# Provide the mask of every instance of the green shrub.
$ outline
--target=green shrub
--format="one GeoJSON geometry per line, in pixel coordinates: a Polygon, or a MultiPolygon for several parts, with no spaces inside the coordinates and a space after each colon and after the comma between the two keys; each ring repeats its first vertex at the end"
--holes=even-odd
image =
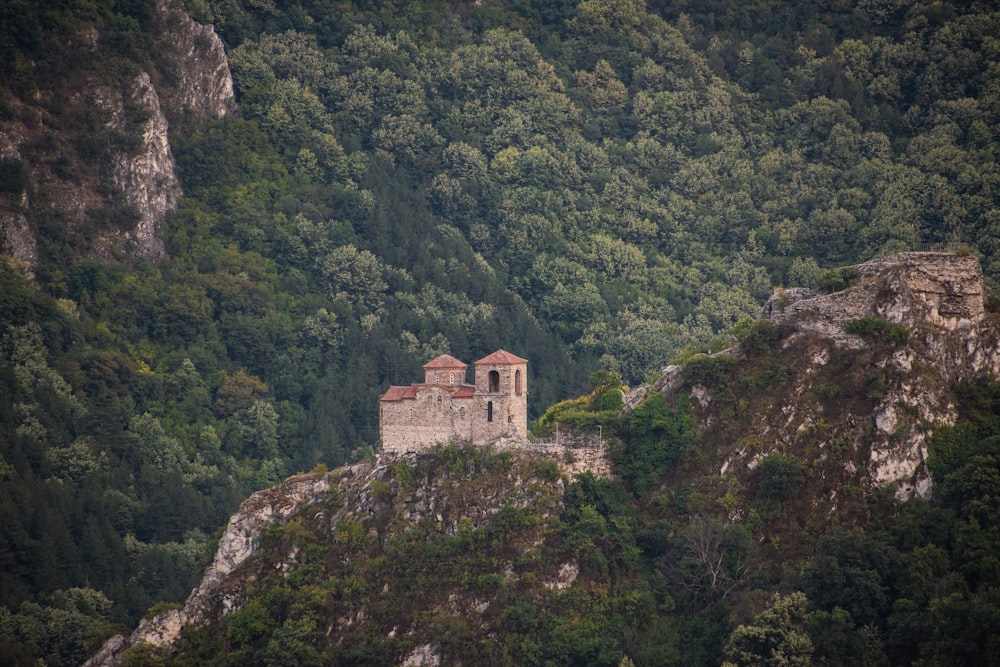
{"type": "Polygon", "coordinates": [[[817,277],[816,283],[818,288],[825,293],[832,293],[844,290],[857,282],[858,273],[855,267],[842,267],[841,268],[824,270],[817,277]]]}
{"type": "Polygon", "coordinates": [[[686,402],[681,401],[676,410],[671,407],[661,393],[653,392],[628,416],[626,440],[612,458],[619,475],[630,482],[636,495],[642,496],[656,480],[661,475],[678,459],[686,447],[694,441],[696,436],[695,417],[690,411],[686,402]]]}
{"type": "Polygon", "coordinates": [[[589,393],[579,397],[562,401],[553,405],[537,420],[532,429],[532,433],[537,436],[545,436],[550,434],[558,424],[579,429],[593,429],[599,426],[609,432],[617,427],[622,406],[622,392],[625,388],[618,375],[601,371],[591,375],[591,383],[598,382],[596,388],[589,393]]]}
{"type": "Polygon", "coordinates": [[[26,190],[29,183],[30,174],[30,170],[27,164],[22,160],[15,158],[5,158],[0,161],[0,192],[4,192],[19,195],[26,190]]]}
{"type": "Polygon", "coordinates": [[[757,466],[755,472],[760,490],[766,497],[781,500],[788,498],[806,479],[804,464],[796,456],[778,453],[771,453],[764,457],[757,466]]]}
{"type": "Polygon", "coordinates": [[[852,321],[845,327],[845,331],[850,334],[884,340],[897,345],[905,344],[909,339],[909,330],[901,324],[889,322],[883,318],[876,316],[867,316],[852,321]]]}
{"type": "Polygon", "coordinates": [[[622,390],[618,387],[611,387],[602,392],[597,398],[595,402],[595,407],[597,411],[617,411],[621,410],[623,406],[622,395],[622,390]]]}
{"type": "Polygon", "coordinates": [[[880,400],[884,397],[888,388],[889,381],[884,368],[873,367],[867,370],[864,375],[864,382],[866,393],[866,397],[873,400],[880,400]]]}
{"type": "Polygon", "coordinates": [[[770,346],[778,337],[778,333],[776,328],[769,320],[759,320],[751,325],[745,332],[740,339],[741,350],[748,356],[758,356],[765,353],[770,350],[770,346]]]}
{"type": "Polygon", "coordinates": [[[988,288],[984,298],[984,307],[987,312],[992,313],[996,313],[1000,312],[1000,291],[992,288],[988,288]]]}
{"type": "Polygon", "coordinates": [[[730,371],[737,361],[731,357],[722,355],[717,356],[695,355],[683,367],[683,377],[687,385],[702,385],[709,389],[720,388],[727,384],[730,378],[730,371]]]}
{"type": "Polygon", "coordinates": [[[152,619],[159,615],[172,610],[184,608],[182,604],[175,602],[169,602],[161,601],[152,605],[144,616],[147,619],[152,619]]]}
{"type": "Polygon", "coordinates": [[[370,483],[370,490],[372,497],[382,500],[389,500],[393,495],[392,487],[387,483],[381,480],[375,479],[370,483]]]}
{"type": "Polygon", "coordinates": [[[551,459],[547,459],[538,462],[536,470],[536,474],[542,479],[551,482],[559,479],[560,471],[557,462],[551,459]]]}

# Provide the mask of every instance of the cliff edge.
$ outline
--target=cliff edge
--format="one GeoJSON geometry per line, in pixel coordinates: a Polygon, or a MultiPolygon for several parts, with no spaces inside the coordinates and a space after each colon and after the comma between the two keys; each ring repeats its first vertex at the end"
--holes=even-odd
{"type": "Polygon", "coordinates": [[[901,499],[932,494],[926,462],[928,440],[937,425],[952,425],[957,417],[954,385],[1000,374],[1000,328],[997,316],[986,311],[984,303],[985,286],[978,260],[972,254],[910,251],[838,270],[833,292],[824,293],[814,289],[777,289],[766,303],[753,332],[740,345],[704,359],[665,368],[657,382],[632,392],[625,405],[635,407],[651,391],[659,391],[675,402],[682,393],[699,415],[701,430],[720,443],[721,459],[716,483],[722,485],[747,476],[768,453],[784,453],[823,463],[824,489],[816,501],[835,504],[840,486],[855,486],[873,491],[889,486],[901,499]]]}
{"type": "Polygon", "coordinates": [[[39,257],[38,229],[56,219],[82,257],[107,257],[124,252],[156,257],[165,252],[158,228],[165,216],[177,208],[182,192],[169,139],[169,123],[216,119],[236,111],[232,79],[222,42],[211,26],[200,25],[167,0],[159,0],[141,38],[150,40],[150,58],[117,69],[106,64],[124,59],[108,37],[109,26],[80,18],[63,45],[65,66],[33,83],[32,91],[4,90],[10,111],[0,122],[0,163],[15,176],[0,190],[0,251],[18,261],[32,279],[39,257]]]}

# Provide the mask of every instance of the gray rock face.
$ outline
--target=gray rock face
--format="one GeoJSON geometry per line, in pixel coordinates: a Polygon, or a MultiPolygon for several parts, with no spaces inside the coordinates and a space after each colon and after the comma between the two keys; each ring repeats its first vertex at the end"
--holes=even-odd
{"type": "MultiPolygon", "coordinates": [[[[840,347],[860,349],[870,343],[845,331],[849,322],[872,315],[906,326],[911,340],[880,365],[898,378],[890,383],[869,417],[872,426],[869,476],[874,486],[895,486],[898,497],[930,496],[931,486],[926,464],[928,424],[951,424],[958,417],[951,390],[953,383],[970,380],[983,375],[1000,375],[1000,340],[995,322],[985,316],[984,283],[978,260],[974,256],[953,253],[911,252],[878,259],[856,266],[857,283],[839,292],[823,295],[810,290],[788,290],[776,292],[763,308],[762,316],[776,323],[794,326],[797,336],[818,334],[840,347]]],[[[816,369],[827,363],[827,355],[817,354],[812,364],[816,369]]],[[[783,414],[795,415],[797,407],[793,402],[783,408],[783,414]]]]}
{"type": "MultiPolygon", "coordinates": [[[[19,204],[12,208],[0,207],[0,251],[12,257],[23,265],[26,276],[31,280],[35,279],[33,268],[37,261],[37,242],[30,228],[25,212],[30,207],[28,192],[22,191],[19,204]]],[[[26,138],[22,127],[10,126],[6,128],[0,128],[0,159],[22,160],[20,149],[26,138]]]]}
{"type": "Polygon", "coordinates": [[[214,560],[206,571],[200,584],[189,596],[183,609],[170,610],[151,619],[143,619],[136,630],[127,638],[122,635],[116,635],[107,640],[99,652],[85,663],[85,667],[117,667],[121,665],[124,651],[141,641],[157,646],[171,645],[178,638],[185,624],[201,622],[216,607],[230,608],[235,603],[219,591],[220,583],[257,551],[261,535],[268,526],[283,524],[298,511],[325,498],[333,483],[330,476],[304,475],[290,478],[276,487],[256,492],[247,499],[230,519],[220,541],[214,560]]]}
{"type": "Polygon", "coordinates": [[[158,42],[169,52],[177,77],[176,85],[164,87],[163,95],[169,108],[182,112],[190,112],[200,117],[220,118],[235,111],[236,107],[232,77],[222,41],[211,26],[200,25],[182,10],[171,6],[170,0],[157,0],[156,8],[164,23],[165,28],[158,42]]]}
{"type": "Polygon", "coordinates": [[[29,227],[27,219],[23,212],[27,204],[27,199],[25,195],[22,199],[22,211],[0,211],[0,232],[3,238],[3,246],[0,250],[12,257],[23,265],[26,277],[30,280],[34,280],[34,273],[33,268],[37,261],[37,242],[29,227]]]}
{"type": "MultiPolygon", "coordinates": [[[[157,256],[165,251],[157,232],[163,217],[178,206],[181,193],[168,138],[168,118],[218,118],[236,110],[232,80],[223,44],[211,26],[202,26],[168,0],[158,0],[156,25],[157,69],[120,84],[81,78],[74,89],[58,91],[73,105],[95,108],[106,126],[128,140],[129,148],[107,155],[76,155],[64,148],[40,151],[38,146],[73,146],[78,138],[61,135],[65,122],[52,107],[38,103],[55,92],[41,89],[33,99],[11,100],[20,112],[14,120],[0,122],[0,158],[25,160],[27,181],[20,203],[14,197],[0,203],[0,252],[19,260],[29,278],[33,277],[38,255],[34,221],[42,213],[63,221],[69,235],[79,234],[80,246],[89,255],[110,256],[122,251],[157,256]],[[121,209],[123,203],[138,214],[136,225],[130,226],[127,216],[118,219],[111,231],[104,225],[98,233],[87,216],[95,211],[121,209]],[[103,189],[105,181],[112,180],[121,192],[109,196],[103,189]]],[[[81,59],[94,59],[102,47],[97,29],[93,27],[67,38],[66,49],[81,59]]]]}
{"type": "MultiPolygon", "coordinates": [[[[145,112],[148,118],[141,129],[142,139],[140,150],[133,155],[118,154],[113,172],[115,182],[124,193],[126,202],[139,213],[139,222],[135,228],[124,233],[126,244],[142,254],[158,256],[164,253],[163,241],[157,236],[157,227],[167,213],[176,209],[182,193],[180,184],[175,172],[175,165],[168,138],[168,124],[160,106],[159,98],[147,73],[142,73],[133,82],[131,104],[145,112]]],[[[116,115],[115,123],[121,117],[116,115]]],[[[130,129],[122,127],[123,132],[130,129]]]]}

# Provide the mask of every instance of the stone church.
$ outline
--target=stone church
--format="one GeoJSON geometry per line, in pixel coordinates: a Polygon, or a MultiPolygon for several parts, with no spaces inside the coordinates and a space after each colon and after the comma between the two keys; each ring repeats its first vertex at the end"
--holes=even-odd
{"type": "Polygon", "coordinates": [[[527,440],[527,361],[503,350],[499,350],[474,363],[474,384],[466,384],[467,364],[449,355],[442,355],[424,364],[425,375],[424,382],[401,386],[390,386],[380,399],[380,450],[381,454],[396,455],[419,450],[451,440],[459,440],[479,444],[487,444],[502,438],[527,440]]]}

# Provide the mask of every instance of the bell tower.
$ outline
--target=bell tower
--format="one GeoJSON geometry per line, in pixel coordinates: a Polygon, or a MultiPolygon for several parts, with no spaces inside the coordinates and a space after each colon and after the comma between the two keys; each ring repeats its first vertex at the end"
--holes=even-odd
{"type": "Polygon", "coordinates": [[[494,437],[507,436],[527,437],[527,361],[501,349],[475,362],[475,393],[481,404],[484,430],[494,437]]]}

